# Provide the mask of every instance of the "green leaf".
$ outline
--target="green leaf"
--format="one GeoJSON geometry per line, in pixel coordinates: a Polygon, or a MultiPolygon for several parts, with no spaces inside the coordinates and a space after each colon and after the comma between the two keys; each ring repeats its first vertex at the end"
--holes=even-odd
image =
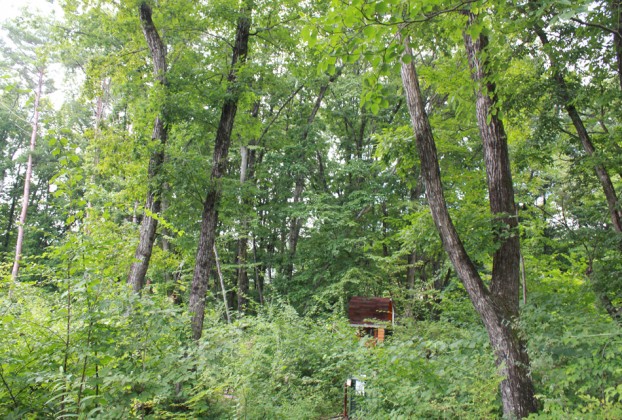
{"type": "Polygon", "coordinates": [[[368,25],[363,28],[363,34],[366,38],[370,39],[375,37],[377,33],[377,32],[376,28],[372,25],[368,25]]]}
{"type": "Polygon", "coordinates": [[[381,2],[376,2],[375,7],[375,9],[376,13],[381,14],[383,14],[389,11],[389,7],[387,3],[384,1],[379,1],[381,2]]]}

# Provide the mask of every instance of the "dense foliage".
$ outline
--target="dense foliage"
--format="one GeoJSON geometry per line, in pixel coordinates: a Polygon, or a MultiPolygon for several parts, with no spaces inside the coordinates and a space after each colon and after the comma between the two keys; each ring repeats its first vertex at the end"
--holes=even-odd
{"type": "Polygon", "coordinates": [[[355,418],[501,418],[500,374],[487,332],[445,252],[431,216],[400,76],[400,65],[416,62],[426,109],[434,132],[447,205],[465,247],[484,282],[489,285],[501,231],[488,206],[487,176],[476,114],[477,82],[472,80],[463,38],[485,35],[489,41],[485,63],[496,97],[494,117],[504,122],[509,147],[519,230],[521,248],[521,307],[512,327],[526,340],[539,411],[532,418],[622,418],[622,228],[617,195],[621,189],[622,5],[617,1],[448,1],[444,0],[254,1],[204,0],[122,1],[64,0],[62,20],[25,13],[4,23],[0,47],[0,414],[4,418],[331,418],[343,413],[344,382],[352,376],[365,380],[365,395],[356,395],[355,418]],[[347,303],[352,296],[391,296],[397,312],[396,325],[384,344],[359,337],[347,321],[347,303]],[[19,277],[11,278],[34,108],[37,73],[43,68],[45,76],[19,277]],[[215,254],[210,248],[203,326],[197,339],[194,280],[210,194],[215,198],[215,254]],[[144,287],[137,293],[126,283],[146,218],[158,221],[144,287]],[[166,48],[165,72],[154,72],[154,55],[139,13],[141,6],[153,11],[153,24],[166,48]],[[238,34],[245,21],[250,24],[247,53],[236,56],[238,34]],[[53,104],[54,79],[69,79],[62,104],[53,104]],[[233,118],[225,155],[218,153],[227,114],[233,118]],[[162,206],[153,212],[144,199],[154,192],[162,206]],[[408,34],[413,55],[405,55],[401,35],[408,34]],[[158,119],[164,121],[165,141],[154,134],[158,119]],[[467,27],[469,13],[481,20],[467,27]]]}

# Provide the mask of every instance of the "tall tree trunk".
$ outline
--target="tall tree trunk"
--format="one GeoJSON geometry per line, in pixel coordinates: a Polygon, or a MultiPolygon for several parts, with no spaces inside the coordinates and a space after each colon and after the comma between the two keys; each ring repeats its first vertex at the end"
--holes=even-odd
{"type": "MultiPolygon", "coordinates": [[[[287,253],[286,278],[291,280],[293,275],[294,261],[296,253],[299,236],[302,225],[301,219],[297,217],[293,217],[290,221],[289,226],[289,233],[287,237],[287,242],[288,246],[287,253]]],[[[305,184],[305,180],[303,176],[299,176],[296,180],[294,189],[293,202],[294,207],[302,201],[302,196],[305,184]]]]}
{"type": "Polygon", "coordinates": [[[228,77],[227,95],[224,102],[216,135],[213,156],[213,164],[210,178],[210,182],[204,203],[202,222],[195,267],[190,295],[189,309],[192,314],[192,327],[194,339],[198,340],[202,334],[205,306],[205,299],[208,286],[209,276],[213,263],[213,249],[215,241],[218,212],[218,204],[221,193],[220,180],[225,172],[231,134],[236,114],[239,94],[235,86],[237,77],[237,67],[238,61],[244,64],[248,51],[248,44],[250,33],[250,17],[252,10],[252,1],[247,1],[237,22],[236,37],[233,49],[231,66],[228,77]]]}
{"type": "MultiPolygon", "coordinates": [[[[247,146],[242,146],[240,150],[241,157],[240,172],[240,190],[241,196],[239,200],[240,208],[242,212],[240,223],[241,227],[240,235],[238,239],[236,262],[237,266],[238,304],[238,311],[245,312],[248,303],[249,283],[249,279],[247,267],[248,253],[248,229],[249,221],[247,215],[247,209],[253,204],[245,192],[245,184],[249,181],[254,179],[255,149],[247,146]]],[[[255,104],[251,113],[251,117],[255,119],[258,118],[260,102],[258,100],[255,104]]],[[[257,139],[252,139],[248,144],[254,147],[257,143],[257,139]]]]}
{"type": "MultiPolygon", "coordinates": [[[[563,75],[563,70],[557,62],[556,58],[551,50],[548,38],[543,28],[536,24],[534,29],[540,40],[543,46],[544,51],[548,57],[553,71],[553,78],[557,85],[559,97],[565,109],[573,124],[586,154],[591,157],[595,152],[595,148],[587,131],[580,115],[572,101],[571,95],[563,75]]],[[[622,233],[622,211],[619,206],[619,201],[614,187],[610,177],[604,165],[598,163],[594,165],[594,169],[602,187],[605,195],[612,223],[616,232],[622,233]]]]}
{"type": "Polygon", "coordinates": [[[383,254],[384,258],[389,256],[389,251],[387,243],[388,241],[388,225],[387,221],[389,217],[386,201],[383,201],[381,205],[382,217],[381,221],[382,227],[382,235],[383,239],[382,244],[383,254]]]}
{"type": "Polygon", "coordinates": [[[613,37],[613,42],[616,58],[617,69],[620,88],[622,91],[622,0],[611,0],[611,6],[612,20],[614,24],[615,31],[613,37]]]}
{"type": "MultiPolygon", "coordinates": [[[[248,201],[245,197],[241,197],[240,202],[241,211],[243,212],[241,219],[241,231],[237,243],[237,254],[236,258],[237,270],[237,288],[238,312],[245,312],[248,302],[249,284],[248,273],[246,268],[248,248],[248,221],[245,212],[248,201]]],[[[249,157],[249,151],[247,146],[241,146],[241,162],[240,179],[241,193],[244,194],[243,188],[246,181],[249,157]]]]}
{"type": "Polygon", "coordinates": [[[401,69],[402,80],[416,140],[417,149],[421,163],[421,171],[425,180],[426,194],[434,221],[445,249],[476,310],[479,314],[487,330],[491,344],[497,358],[497,365],[503,378],[501,389],[504,414],[508,417],[524,418],[536,410],[533,385],[529,376],[529,362],[524,348],[524,344],[513,329],[511,315],[506,308],[514,307],[513,303],[497,302],[498,294],[493,294],[487,289],[463,245],[449,214],[443,192],[435,143],[432,131],[426,111],[409,45],[406,41],[404,54],[410,55],[408,64],[403,63],[401,69]]]}
{"type": "MultiPolygon", "coordinates": [[[[578,111],[573,103],[570,91],[564,78],[563,69],[562,69],[553,53],[546,33],[542,27],[536,24],[534,29],[542,44],[545,52],[549,59],[550,64],[553,71],[553,78],[557,85],[559,98],[573,124],[586,154],[590,157],[594,155],[596,151],[589,134],[578,111]]],[[[594,170],[603,190],[607,203],[614,230],[618,233],[622,233],[622,212],[616,191],[607,170],[603,164],[598,163],[594,165],[594,170]]],[[[620,308],[615,308],[605,292],[596,292],[604,308],[614,321],[620,322],[620,308]]],[[[620,46],[618,42],[614,42],[619,66],[620,64],[620,46]]],[[[613,40],[620,40],[617,36],[613,40]]],[[[622,78],[622,72],[618,74],[622,78]]],[[[620,5],[618,1],[616,8],[620,5]]]]}
{"type": "Polygon", "coordinates": [[[34,112],[29,153],[27,163],[26,173],[24,179],[24,187],[22,201],[22,207],[19,221],[14,262],[12,270],[12,279],[15,283],[17,279],[19,271],[24,237],[24,231],[30,195],[30,186],[33,170],[33,154],[35,149],[37,136],[39,116],[39,105],[42,92],[44,69],[40,68],[38,75],[38,82],[35,94],[34,112]]]}
{"type": "MultiPolygon", "coordinates": [[[[148,172],[147,196],[145,204],[145,214],[141,222],[139,243],[134,256],[135,261],[131,266],[127,282],[132,285],[134,292],[140,292],[144,285],[146,275],[149,265],[158,224],[157,215],[161,210],[162,181],[160,178],[163,166],[168,132],[164,106],[159,110],[159,114],[155,119],[152,138],[157,143],[150,157],[148,172]]],[[[140,6],[139,12],[142,29],[151,53],[153,64],[153,73],[156,80],[165,88],[168,84],[166,77],[167,68],[166,59],[166,48],[162,41],[152,20],[152,8],[144,1],[140,6]]]]}
{"type": "MultiPolygon", "coordinates": [[[[406,310],[406,317],[410,317],[414,316],[413,310],[414,304],[414,292],[417,269],[418,269],[417,265],[420,260],[417,249],[413,249],[411,253],[407,257],[407,265],[406,282],[408,289],[408,298],[406,310]]],[[[424,181],[421,174],[419,174],[416,187],[410,189],[410,201],[414,203],[420,196],[424,189],[424,181]]],[[[422,280],[426,280],[422,278],[422,280]]]]}
{"type": "MultiPolygon", "coordinates": [[[[501,318],[507,322],[519,317],[520,266],[520,248],[517,218],[506,133],[498,113],[496,87],[487,68],[488,64],[485,60],[489,39],[481,33],[475,41],[466,30],[464,34],[465,45],[472,77],[477,86],[476,97],[476,109],[478,125],[483,144],[491,213],[496,224],[494,240],[499,245],[493,256],[493,265],[490,289],[493,301],[501,318]]],[[[534,388],[528,370],[530,364],[525,344],[513,331],[509,332],[514,336],[517,347],[517,365],[508,367],[508,376],[501,382],[501,391],[505,416],[524,417],[537,410],[534,388]],[[514,376],[509,375],[511,369],[515,369],[514,376]]],[[[469,11],[467,28],[476,23],[477,17],[469,11]]],[[[498,353],[498,365],[503,363],[503,353],[498,353]]]]}
{"type": "MultiPolygon", "coordinates": [[[[291,280],[293,273],[293,261],[295,257],[301,228],[302,228],[302,222],[298,217],[293,217],[290,221],[288,240],[288,258],[285,272],[287,278],[291,280]]],[[[323,100],[330,84],[336,80],[340,73],[338,70],[334,75],[331,76],[326,84],[321,87],[310,115],[308,116],[306,124],[300,139],[300,143],[304,145],[308,137],[312,125],[321,106],[323,100]]],[[[295,177],[295,181],[293,201],[294,206],[302,201],[302,197],[305,185],[305,173],[298,173],[295,177]]],[[[318,160],[321,166],[321,157],[318,153],[318,160]]]]}
{"type": "Polygon", "coordinates": [[[259,304],[262,305],[264,304],[264,294],[263,296],[264,283],[263,279],[264,279],[265,266],[266,265],[262,264],[258,266],[257,259],[257,244],[254,236],[252,239],[253,254],[254,268],[254,272],[255,286],[258,293],[259,300],[259,304]]]}
{"type": "MultiPolygon", "coordinates": [[[[101,82],[101,94],[97,97],[96,104],[95,125],[95,129],[99,135],[101,124],[104,118],[104,114],[108,99],[111,81],[110,78],[104,77],[101,82]]],[[[99,155],[97,151],[94,159],[96,164],[99,162],[99,155]]]]}
{"type": "MultiPolygon", "coordinates": [[[[481,34],[475,41],[465,30],[463,34],[472,78],[476,85],[476,111],[479,130],[482,139],[489,194],[490,209],[496,225],[494,230],[495,240],[499,245],[493,257],[493,266],[491,291],[495,299],[508,305],[507,309],[510,316],[518,316],[520,283],[519,279],[520,261],[520,250],[515,202],[506,134],[502,120],[498,117],[496,87],[486,68],[487,64],[482,58],[488,46],[488,38],[481,34]]],[[[468,26],[474,25],[477,17],[468,11],[468,26]]]]}
{"type": "Polygon", "coordinates": [[[414,292],[416,276],[418,258],[417,257],[417,251],[413,250],[407,257],[407,270],[406,274],[407,294],[407,302],[405,310],[405,317],[408,318],[414,315],[413,311],[414,301],[414,292]]]}

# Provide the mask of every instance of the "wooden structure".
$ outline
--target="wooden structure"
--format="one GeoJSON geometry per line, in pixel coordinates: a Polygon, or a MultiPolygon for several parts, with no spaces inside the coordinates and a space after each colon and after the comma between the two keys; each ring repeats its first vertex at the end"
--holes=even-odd
{"type": "Polygon", "coordinates": [[[393,302],[390,298],[370,297],[372,298],[356,296],[350,299],[348,310],[350,325],[358,328],[362,331],[373,337],[379,342],[384,341],[387,327],[392,326],[394,322],[393,302]]]}

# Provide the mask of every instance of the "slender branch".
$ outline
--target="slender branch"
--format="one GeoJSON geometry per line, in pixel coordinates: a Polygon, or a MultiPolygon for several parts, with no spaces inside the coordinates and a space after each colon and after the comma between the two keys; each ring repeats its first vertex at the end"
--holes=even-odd
{"type": "Polygon", "coordinates": [[[61,336],[60,333],[58,333],[54,331],[50,328],[30,320],[24,319],[23,322],[30,324],[45,330],[51,334],[51,335],[56,337],[61,343],[65,343],[65,337],[61,336]]]}
{"type": "Polygon", "coordinates": [[[559,130],[574,139],[579,139],[578,135],[570,131],[560,127],[559,130]]]}
{"type": "MultiPolygon", "coordinates": [[[[22,117],[15,112],[15,108],[11,108],[2,102],[0,102],[0,105],[7,111],[15,118],[27,124],[31,124],[32,122],[22,117]]],[[[16,127],[25,133],[29,133],[26,129],[19,125],[15,125],[16,127]]]]}
{"type": "Polygon", "coordinates": [[[294,16],[291,18],[280,21],[276,23],[263,28],[257,28],[254,32],[250,32],[249,35],[252,36],[259,34],[259,33],[269,31],[274,28],[281,25],[295,21],[300,19],[300,17],[298,16],[294,16]]]}
{"type": "MultiPolygon", "coordinates": [[[[77,404],[77,414],[80,415],[80,406],[82,399],[82,393],[83,393],[86,380],[86,371],[88,363],[88,354],[84,356],[84,360],[82,370],[79,391],[78,389],[77,404]]],[[[93,325],[92,318],[89,323],[89,328],[86,343],[87,341],[87,346],[91,346],[91,340],[93,325]]]]}
{"type": "Polygon", "coordinates": [[[296,89],[287,99],[282,105],[277,112],[270,122],[266,125],[259,138],[257,142],[257,144],[261,144],[261,141],[267,133],[270,128],[272,125],[278,118],[283,110],[300,91],[304,86],[305,85],[302,85],[296,89]]]}
{"type": "Polygon", "coordinates": [[[126,56],[136,54],[147,50],[149,49],[144,47],[138,49],[126,52],[123,53],[118,55],[118,57],[124,57],[126,56]]]}
{"type": "Polygon", "coordinates": [[[622,34],[618,31],[597,23],[593,23],[584,21],[578,18],[570,18],[570,20],[585,26],[597,28],[609,33],[610,33],[619,38],[622,38],[622,34]]]}
{"type": "MultiPolygon", "coordinates": [[[[63,366],[63,375],[67,376],[68,363],[70,347],[71,327],[71,315],[72,317],[71,308],[71,263],[69,262],[67,270],[67,312],[66,333],[65,350],[63,366]]],[[[60,411],[65,412],[66,393],[62,398],[60,407],[60,411]]]]}
{"type": "Polygon", "coordinates": [[[418,19],[406,20],[399,22],[385,22],[381,21],[379,17],[375,16],[372,18],[366,15],[362,7],[359,10],[362,16],[367,20],[383,26],[395,26],[406,27],[411,24],[418,23],[426,22],[431,20],[439,16],[457,11],[458,10],[467,5],[468,5],[476,2],[480,0],[465,0],[449,8],[440,10],[434,12],[428,13],[423,13],[423,17],[418,19]]]}
{"type": "Polygon", "coordinates": [[[18,406],[18,403],[15,396],[14,396],[10,387],[8,383],[7,383],[3,374],[3,369],[1,365],[0,366],[0,377],[8,392],[13,402],[15,408],[16,407],[18,406]]]}

